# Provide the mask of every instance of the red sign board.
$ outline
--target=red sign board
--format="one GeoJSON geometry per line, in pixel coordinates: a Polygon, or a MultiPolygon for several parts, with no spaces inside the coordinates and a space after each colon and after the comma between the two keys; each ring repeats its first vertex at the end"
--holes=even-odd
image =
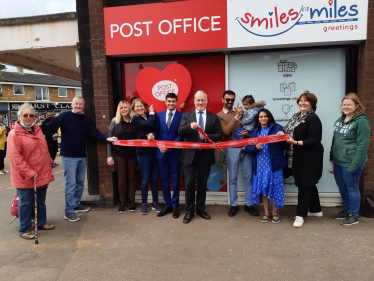
{"type": "Polygon", "coordinates": [[[106,55],[119,55],[153,53],[164,53],[186,51],[220,49],[227,48],[227,7],[226,0],[191,0],[184,1],[150,4],[104,8],[105,41],[106,49],[106,55]]]}

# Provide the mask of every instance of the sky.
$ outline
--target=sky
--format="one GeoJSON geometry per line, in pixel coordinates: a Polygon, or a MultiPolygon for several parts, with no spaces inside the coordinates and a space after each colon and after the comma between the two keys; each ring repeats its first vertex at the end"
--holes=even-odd
{"type": "MultiPolygon", "coordinates": [[[[76,0],[0,0],[0,18],[5,18],[24,17],[57,13],[70,12],[76,12],[76,0]]],[[[6,65],[7,69],[6,71],[13,72],[17,71],[16,67],[6,65]]],[[[32,71],[24,70],[25,73],[36,73],[32,71]]]]}

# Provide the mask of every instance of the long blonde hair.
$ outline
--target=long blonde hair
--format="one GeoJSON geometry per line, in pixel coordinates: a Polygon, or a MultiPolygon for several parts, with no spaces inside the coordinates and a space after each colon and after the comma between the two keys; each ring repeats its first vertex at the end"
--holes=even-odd
{"type": "Polygon", "coordinates": [[[121,121],[122,117],[120,113],[120,110],[122,105],[126,105],[128,107],[129,111],[130,121],[129,121],[131,124],[131,107],[129,103],[130,102],[128,102],[124,100],[123,100],[119,102],[117,109],[116,115],[113,119],[112,121],[113,121],[117,124],[119,124],[121,121]]]}
{"type": "Polygon", "coordinates": [[[145,109],[144,108],[144,113],[148,112],[147,111],[146,105],[144,101],[142,100],[143,99],[137,98],[133,100],[132,103],[131,108],[131,112],[130,116],[132,117],[138,114],[136,113],[134,107],[135,109],[135,104],[138,102],[142,103],[145,109]]]}

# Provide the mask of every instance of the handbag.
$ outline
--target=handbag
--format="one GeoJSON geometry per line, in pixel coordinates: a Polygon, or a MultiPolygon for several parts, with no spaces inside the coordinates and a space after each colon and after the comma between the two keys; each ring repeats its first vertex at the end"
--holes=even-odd
{"type": "Polygon", "coordinates": [[[374,197],[371,192],[373,192],[373,190],[367,190],[367,194],[366,195],[363,199],[362,210],[362,215],[367,217],[370,218],[374,218],[374,197]]]}

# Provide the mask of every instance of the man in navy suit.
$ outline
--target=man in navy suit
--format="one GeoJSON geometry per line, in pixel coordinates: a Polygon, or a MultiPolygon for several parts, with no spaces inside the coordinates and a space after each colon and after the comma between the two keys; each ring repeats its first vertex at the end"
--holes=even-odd
{"type": "MultiPolygon", "coordinates": [[[[157,157],[159,165],[162,184],[163,196],[166,203],[164,208],[156,216],[161,217],[171,212],[172,212],[174,218],[178,218],[180,214],[178,208],[179,204],[180,182],[180,175],[181,165],[179,159],[181,153],[181,149],[172,149],[161,147],[157,150],[156,158],[157,157]],[[173,195],[171,198],[170,185],[170,181],[171,179],[173,190],[173,195]]],[[[178,101],[177,95],[173,93],[168,93],[165,97],[165,101],[167,108],[167,110],[161,112],[156,115],[155,133],[148,134],[148,139],[151,140],[180,141],[180,137],[178,134],[178,128],[183,114],[176,110],[176,106],[178,101]]]]}

